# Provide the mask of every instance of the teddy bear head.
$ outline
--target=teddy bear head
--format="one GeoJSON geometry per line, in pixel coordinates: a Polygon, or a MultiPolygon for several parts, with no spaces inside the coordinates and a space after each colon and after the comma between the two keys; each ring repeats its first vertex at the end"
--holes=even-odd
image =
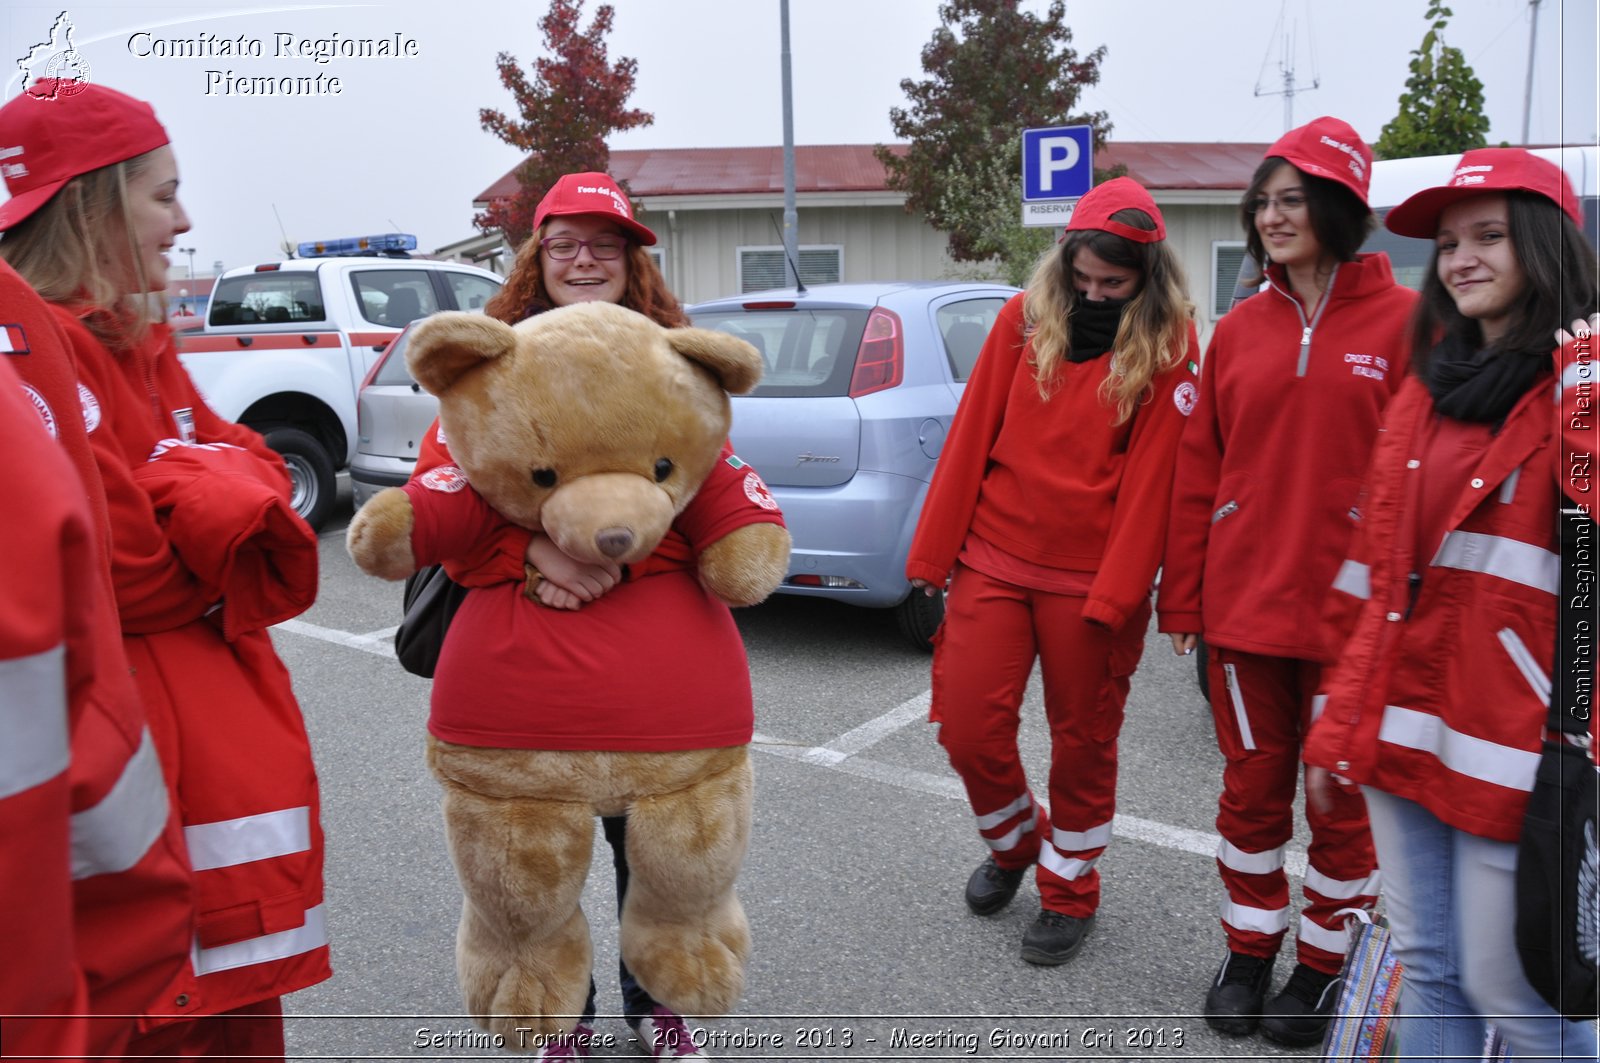
{"type": "Polygon", "coordinates": [[[759,379],[763,360],[753,346],[724,333],[692,328],[666,329],[640,314],[611,303],[597,302],[558,308],[510,326],[479,314],[441,312],[417,326],[405,357],[417,383],[440,399],[440,424],[455,459],[474,488],[501,516],[530,529],[544,530],[567,555],[585,561],[635,563],[650,554],[717,461],[732,419],[728,393],[746,393],[759,379]]]}

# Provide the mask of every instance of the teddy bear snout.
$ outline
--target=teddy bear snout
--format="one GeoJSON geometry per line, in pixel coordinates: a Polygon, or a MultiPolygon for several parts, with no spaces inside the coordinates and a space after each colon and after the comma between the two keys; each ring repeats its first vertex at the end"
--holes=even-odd
{"type": "Polygon", "coordinates": [[[607,558],[619,558],[632,549],[635,539],[633,532],[626,527],[613,527],[602,529],[596,533],[596,546],[607,558]]]}

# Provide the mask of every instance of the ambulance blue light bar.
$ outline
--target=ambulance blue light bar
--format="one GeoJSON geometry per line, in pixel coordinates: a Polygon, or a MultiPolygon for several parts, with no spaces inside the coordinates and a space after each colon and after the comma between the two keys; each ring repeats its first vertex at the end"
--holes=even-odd
{"type": "Polygon", "coordinates": [[[417,238],[410,234],[391,233],[387,234],[302,243],[297,246],[297,254],[303,258],[367,255],[398,255],[417,249],[417,238]]]}

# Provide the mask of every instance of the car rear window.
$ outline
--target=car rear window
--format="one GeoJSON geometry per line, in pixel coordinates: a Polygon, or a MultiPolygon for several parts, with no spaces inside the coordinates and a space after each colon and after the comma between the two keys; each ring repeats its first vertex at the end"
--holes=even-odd
{"type": "Polygon", "coordinates": [[[326,322],[326,317],[317,277],[312,273],[267,271],[227,277],[218,282],[211,298],[208,320],[211,326],[228,326],[270,323],[326,322]]]}
{"type": "Polygon", "coordinates": [[[767,397],[799,397],[846,396],[869,310],[865,309],[774,309],[768,310],[735,308],[728,310],[706,310],[693,314],[695,326],[725,332],[750,342],[762,354],[765,365],[763,380],[751,394],[767,397]]]}
{"type": "Polygon", "coordinates": [[[399,335],[385,351],[382,362],[372,380],[372,385],[393,386],[410,386],[415,382],[406,365],[405,352],[411,333],[407,331],[399,335]]]}

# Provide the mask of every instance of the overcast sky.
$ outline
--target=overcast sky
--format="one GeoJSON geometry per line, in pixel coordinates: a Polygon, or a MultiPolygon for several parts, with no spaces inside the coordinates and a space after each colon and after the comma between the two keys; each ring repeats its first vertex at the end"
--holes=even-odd
{"type": "MultiPolygon", "coordinates": [[[[21,91],[15,62],[31,55],[65,9],[91,80],[152,101],[173,138],[193,230],[181,243],[194,246],[196,272],[277,258],[282,229],[294,242],[391,231],[414,232],[425,251],[471,235],[472,198],[519,161],[514,151],[478,128],[478,108],[513,106],[495,77],[494,53],[506,49],[526,63],[539,53],[541,0],[394,0],[357,4],[79,2],[68,6],[8,0],[0,17],[0,81],[6,99],[21,91]],[[293,41],[382,37],[414,42],[412,57],[315,60],[277,55],[280,34],[293,41]],[[229,73],[238,78],[337,77],[339,94],[257,97],[227,92],[229,73]],[[171,57],[169,42],[243,38],[260,46],[261,56],[171,57]]],[[[1292,100],[1297,124],[1322,113],[1343,116],[1370,142],[1394,114],[1410,57],[1425,31],[1426,0],[1070,0],[1067,11],[1079,50],[1107,45],[1102,81],[1081,102],[1111,115],[1114,140],[1271,141],[1284,130],[1284,100],[1279,91],[1287,42],[1297,85],[1321,84],[1292,100]]],[[[655,125],[615,136],[612,149],[777,145],[782,143],[779,0],[616,0],[609,55],[639,60],[633,105],[654,113],[655,125]]],[[[790,0],[796,143],[876,143],[892,139],[887,111],[904,101],[898,81],[921,76],[919,53],[937,23],[937,0],[790,0]]],[[[1530,137],[1535,143],[1596,142],[1596,0],[1543,0],[1539,7],[1530,137]]],[[[1521,141],[1530,34],[1530,0],[1455,0],[1446,42],[1461,48],[1485,86],[1491,143],[1521,141]]],[[[177,255],[173,277],[181,283],[188,259],[177,255]]]]}

